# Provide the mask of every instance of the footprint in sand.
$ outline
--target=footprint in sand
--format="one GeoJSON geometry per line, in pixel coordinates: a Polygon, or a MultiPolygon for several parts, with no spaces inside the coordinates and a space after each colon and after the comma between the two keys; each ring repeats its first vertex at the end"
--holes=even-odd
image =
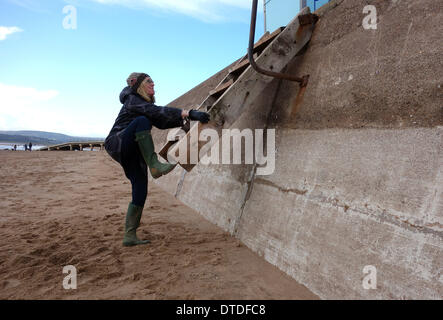
{"type": "Polygon", "coordinates": [[[132,275],[129,277],[129,278],[135,281],[140,281],[142,277],[142,274],[140,273],[136,273],[132,275]]]}
{"type": "Polygon", "coordinates": [[[17,279],[10,279],[3,281],[0,285],[0,287],[3,289],[7,289],[16,287],[20,285],[21,283],[21,281],[17,279]]]}
{"type": "Polygon", "coordinates": [[[121,220],[121,216],[116,214],[110,214],[106,215],[103,219],[104,220],[109,220],[114,221],[118,220],[119,221],[121,220]]]}
{"type": "Polygon", "coordinates": [[[49,262],[55,265],[67,265],[68,262],[71,258],[71,254],[67,252],[61,252],[59,253],[53,254],[53,255],[49,257],[49,262]]]}
{"type": "Polygon", "coordinates": [[[24,265],[29,265],[33,262],[35,262],[35,258],[29,255],[18,255],[12,262],[12,266],[16,266],[21,267],[24,265]]]}
{"type": "Polygon", "coordinates": [[[108,251],[108,248],[104,247],[102,247],[98,248],[95,252],[94,255],[97,255],[103,252],[108,251]]]}
{"type": "Polygon", "coordinates": [[[148,224],[152,226],[157,225],[166,225],[166,222],[160,221],[154,221],[152,222],[151,222],[148,224]]]}
{"type": "Polygon", "coordinates": [[[45,248],[38,248],[30,252],[31,255],[33,255],[41,257],[41,256],[45,256],[49,253],[47,249],[45,248]]]}
{"type": "Polygon", "coordinates": [[[112,279],[121,277],[123,274],[123,272],[121,271],[117,271],[115,272],[111,272],[104,275],[104,278],[107,279],[112,279]]]}
{"type": "Polygon", "coordinates": [[[22,235],[22,238],[25,239],[34,239],[38,237],[38,235],[31,233],[26,233],[22,235]]]}

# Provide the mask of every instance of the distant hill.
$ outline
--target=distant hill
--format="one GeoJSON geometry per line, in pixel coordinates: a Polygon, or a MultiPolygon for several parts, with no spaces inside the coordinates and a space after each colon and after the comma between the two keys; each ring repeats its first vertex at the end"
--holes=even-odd
{"type": "Polygon", "coordinates": [[[0,131],[0,142],[4,142],[27,143],[31,142],[35,145],[43,145],[45,146],[70,142],[87,141],[97,141],[104,140],[104,138],[82,137],[71,136],[63,134],[50,132],[38,131],[28,131],[25,130],[21,131],[0,131]]]}

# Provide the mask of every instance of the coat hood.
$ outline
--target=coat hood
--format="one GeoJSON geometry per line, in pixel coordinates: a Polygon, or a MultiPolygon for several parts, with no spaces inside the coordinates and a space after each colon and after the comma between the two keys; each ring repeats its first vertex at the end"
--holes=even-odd
{"type": "Polygon", "coordinates": [[[123,105],[124,104],[129,95],[133,93],[131,87],[128,86],[124,88],[120,94],[120,101],[123,105]]]}

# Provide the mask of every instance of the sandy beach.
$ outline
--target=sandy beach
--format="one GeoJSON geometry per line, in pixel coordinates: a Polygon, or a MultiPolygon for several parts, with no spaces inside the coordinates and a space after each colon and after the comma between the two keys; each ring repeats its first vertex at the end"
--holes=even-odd
{"type": "Polygon", "coordinates": [[[138,232],[140,238],[152,240],[150,245],[126,248],[121,245],[127,206],[130,199],[130,185],[120,167],[104,152],[26,152],[0,151],[0,227],[0,299],[318,299],[308,289],[264,260],[227,233],[212,224],[154,184],[150,182],[148,198],[138,232]],[[77,270],[77,290],[65,290],[62,285],[65,275],[62,271],[65,265],[74,265],[77,270]]]}

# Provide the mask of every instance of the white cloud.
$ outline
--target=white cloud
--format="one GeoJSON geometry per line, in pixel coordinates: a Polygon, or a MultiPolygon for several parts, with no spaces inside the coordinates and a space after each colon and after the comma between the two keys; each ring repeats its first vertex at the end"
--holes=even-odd
{"type": "MultiPolygon", "coordinates": [[[[123,5],[129,7],[145,7],[167,11],[177,12],[183,14],[208,22],[215,22],[228,20],[229,18],[228,10],[237,9],[250,9],[252,5],[251,0],[160,0],[92,0],[94,1],[103,4],[123,5]]],[[[259,1],[261,7],[263,1],[259,1]]]]}
{"type": "Polygon", "coordinates": [[[7,84],[0,83],[0,95],[2,98],[6,98],[8,103],[19,104],[27,104],[33,101],[47,101],[53,98],[59,94],[56,90],[39,90],[34,88],[26,87],[22,87],[10,85],[5,85],[7,84]]]}
{"type": "Polygon", "coordinates": [[[21,7],[34,12],[41,13],[51,13],[50,10],[43,8],[43,6],[47,3],[41,2],[43,1],[27,0],[6,0],[9,2],[13,4],[21,7]]]}
{"type": "Polygon", "coordinates": [[[46,122],[52,117],[54,113],[47,109],[45,105],[47,102],[55,98],[58,94],[58,92],[54,90],[39,90],[34,88],[9,85],[0,83],[0,95],[2,98],[2,103],[0,106],[1,129],[6,130],[35,128],[40,122],[40,125],[46,122]]]}
{"type": "Polygon", "coordinates": [[[56,90],[43,90],[30,87],[17,86],[0,83],[0,96],[2,100],[0,106],[0,130],[35,130],[61,133],[78,136],[97,136],[104,137],[110,129],[109,125],[113,120],[113,115],[107,117],[102,115],[98,110],[84,113],[86,112],[72,107],[67,100],[56,90]]]}
{"type": "Polygon", "coordinates": [[[17,27],[10,27],[0,26],[0,40],[5,40],[7,36],[14,33],[23,31],[23,30],[17,27]]]}

